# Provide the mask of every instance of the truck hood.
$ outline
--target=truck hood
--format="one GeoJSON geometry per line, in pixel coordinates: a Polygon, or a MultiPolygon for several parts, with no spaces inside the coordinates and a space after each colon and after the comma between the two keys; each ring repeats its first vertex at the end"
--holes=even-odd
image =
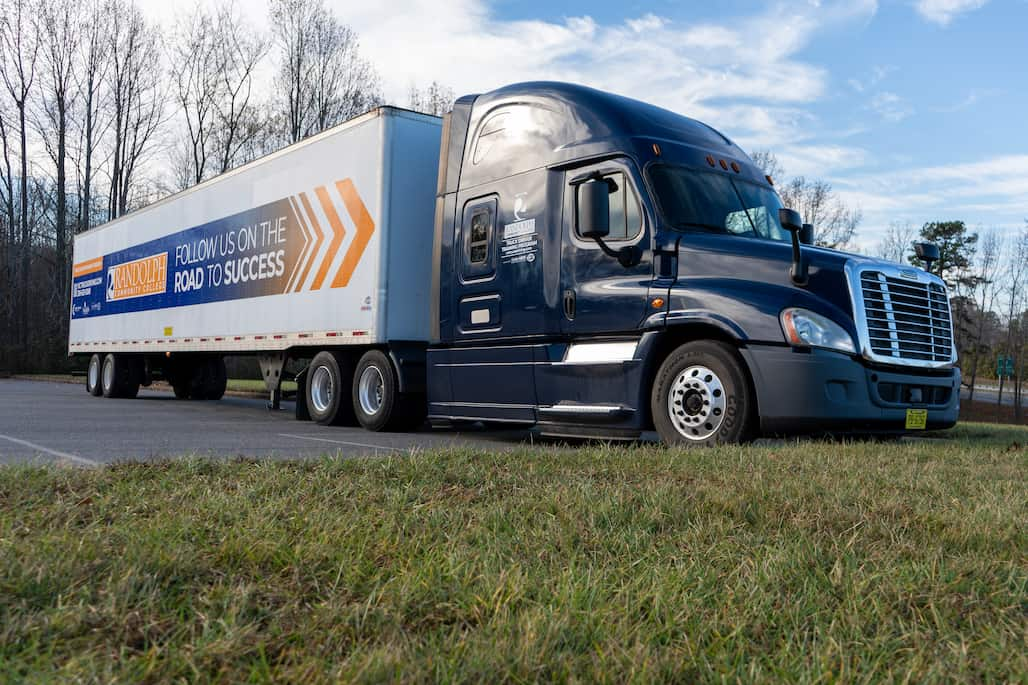
{"type": "Polygon", "coordinates": [[[853,306],[846,270],[847,265],[860,266],[887,263],[879,260],[831,249],[804,246],[803,251],[809,267],[809,282],[801,288],[790,279],[791,244],[724,235],[688,233],[678,239],[677,278],[669,289],[669,311],[707,312],[710,317],[722,320],[737,334],[746,339],[781,342],[782,336],[777,316],[785,307],[804,307],[829,317],[856,335],[853,306]]]}

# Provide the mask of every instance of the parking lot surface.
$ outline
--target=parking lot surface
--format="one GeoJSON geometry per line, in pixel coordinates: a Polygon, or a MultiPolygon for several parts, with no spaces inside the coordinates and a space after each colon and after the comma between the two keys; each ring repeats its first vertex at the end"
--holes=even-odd
{"type": "Polygon", "coordinates": [[[215,402],[179,401],[170,393],[142,389],[137,399],[110,399],[89,397],[83,385],[11,379],[0,380],[0,463],[35,463],[58,462],[88,466],[120,461],[165,459],[190,456],[294,458],[341,454],[345,456],[403,454],[415,449],[469,446],[492,450],[513,449],[534,439],[527,431],[480,430],[468,432],[425,428],[415,433],[373,433],[359,428],[323,426],[294,420],[292,403],[284,402],[280,411],[268,411],[263,400],[231,397],[215,402]]]}

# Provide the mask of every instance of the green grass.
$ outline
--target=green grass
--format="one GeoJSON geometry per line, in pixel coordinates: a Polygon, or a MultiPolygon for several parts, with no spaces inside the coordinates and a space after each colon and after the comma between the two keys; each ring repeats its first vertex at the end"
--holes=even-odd
{"type": "Polygon", "coordinates": [[[588,446],[565,452],[546,447],[498,454],[469,451],[430,452],[390,458],[280,462],[185,461],[84,470],[29,467],[0,468],[0,681],[152,682],[159,681],[537,681],[1026,681],[1028,675],[1028,430],[973,425],[956,429],[948,440],[907,443],[792,443],[694,451],[588,446]]]}

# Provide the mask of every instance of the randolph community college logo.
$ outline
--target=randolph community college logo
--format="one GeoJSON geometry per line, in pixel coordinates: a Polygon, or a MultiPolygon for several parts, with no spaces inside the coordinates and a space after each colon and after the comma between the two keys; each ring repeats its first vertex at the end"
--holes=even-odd
{"type": "Polygon", "coordinates": [[[161,294],[166,291],[167,279],[167,263],[168,253],[164,252],[110,267],[107,273],[107,283],[106,298],[108,302],[156,294],[161,294]]]}

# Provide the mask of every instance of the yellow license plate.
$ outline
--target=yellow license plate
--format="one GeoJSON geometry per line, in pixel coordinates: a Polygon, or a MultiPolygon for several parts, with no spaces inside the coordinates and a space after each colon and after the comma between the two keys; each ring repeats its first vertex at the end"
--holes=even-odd
{"type": "Polygon", "coordinates": [[[905,428],[909,430],[925,430],[926,428],[928,411],[924,409],[908,409],[906,412],[906,419],[905,428]]]}

